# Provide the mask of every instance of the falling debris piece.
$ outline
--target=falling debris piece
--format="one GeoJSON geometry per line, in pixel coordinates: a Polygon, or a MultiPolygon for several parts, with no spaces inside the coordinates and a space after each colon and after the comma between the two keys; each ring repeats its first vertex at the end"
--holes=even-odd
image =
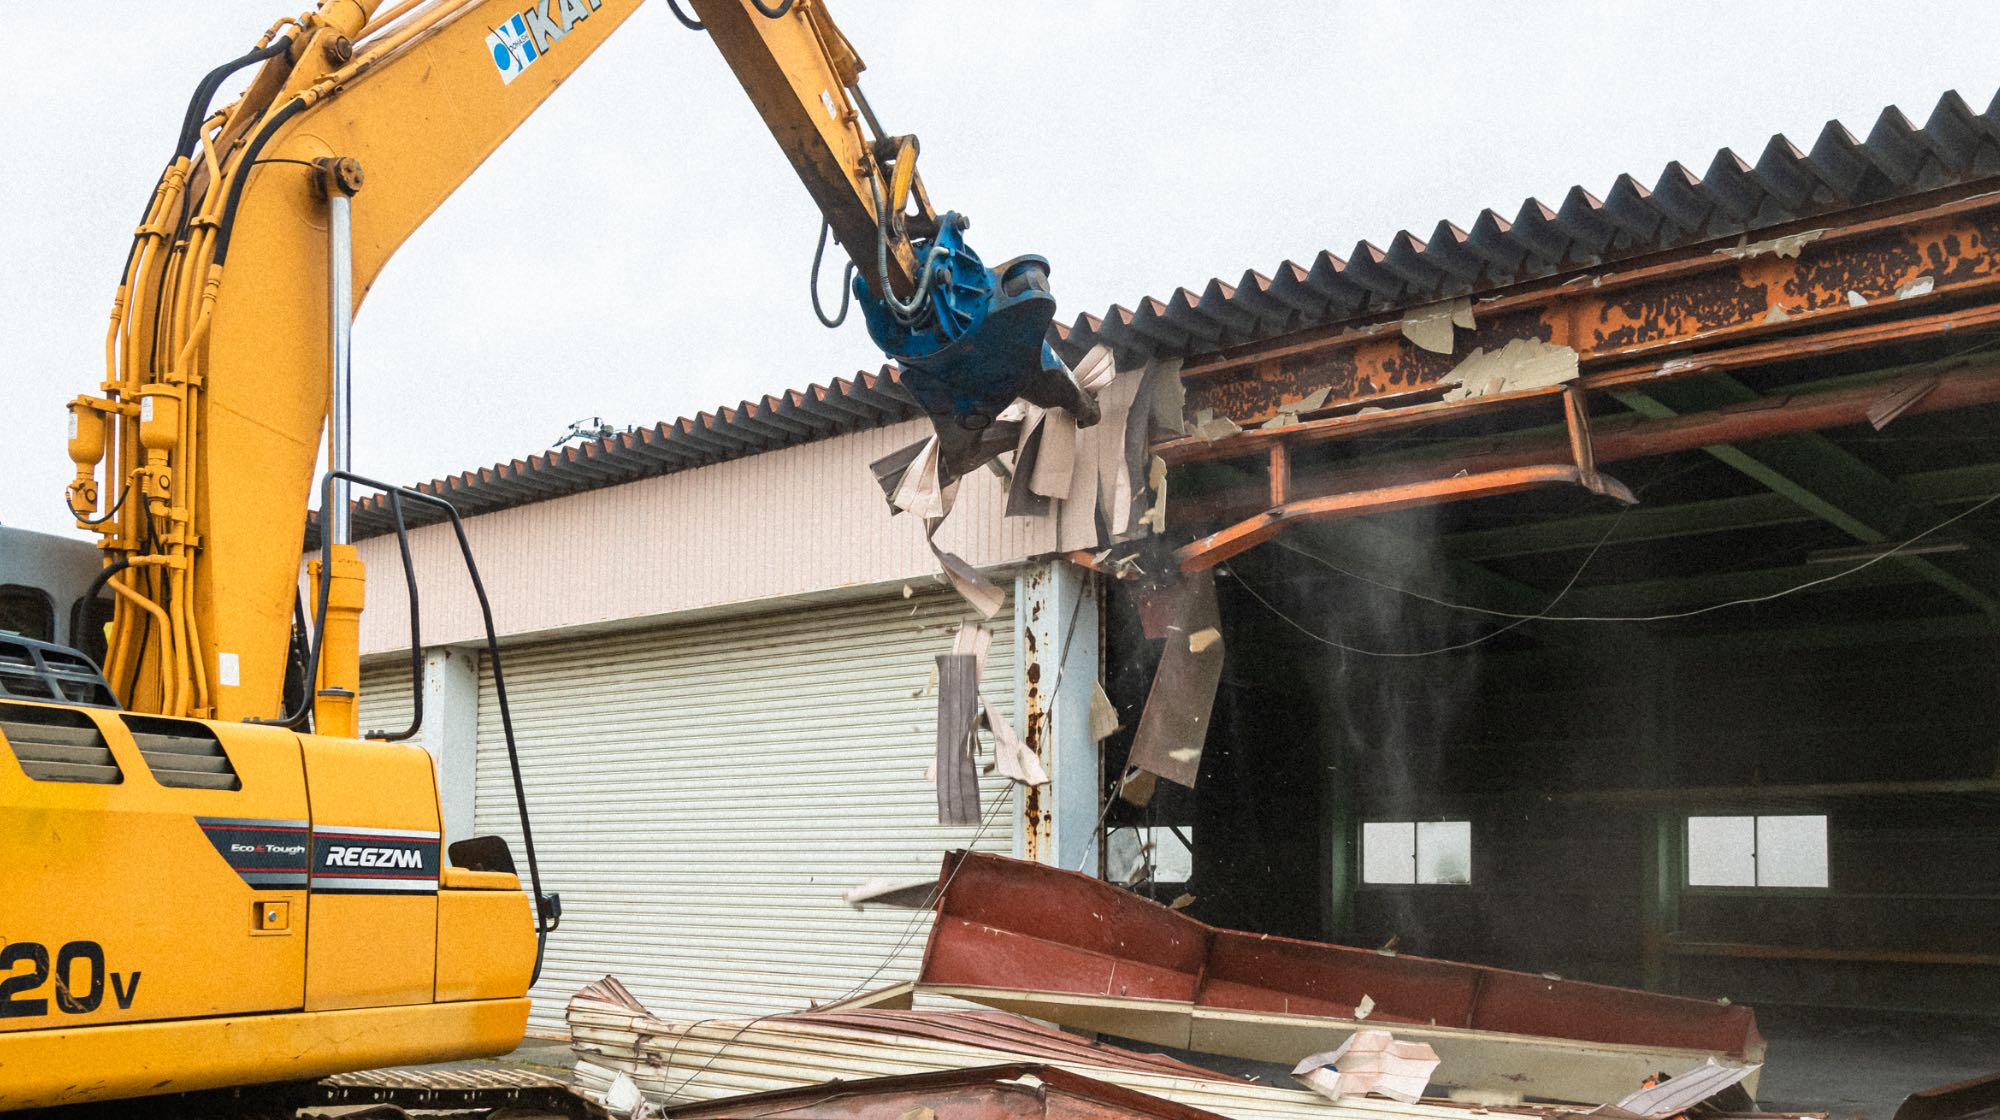
{"type": "Polygon", "coordinates": [[[973,755],[973,739],[979,708],[977,658],[968,654],[946,654],[936,657],[939,682],[936,748],[938,823],[948,825],[976,825],[981,817],[977,770],[973,755]]]}
{"type": "Polygon", "coordinates": [[[1051,499],[1035,492],[1031,484],[1039,462],[1045,429],[1044,416],[1036,409],[1036,415],[1024,422],[1007,491],[1005,515],[1011,517],[1038,517],[1047,515],[1052,509],[1051,499]]]}
{"type": "Polygon", "coordinates": [[[1331,393],[1331,386],[1325,386],[1296,401],[1280,405],[1277,414],[1259,426],[1265,430],[1287,427],[1300,423],[1302,414],[1314,411],[1322,407],[1331,393]]]}
{"type": "Polygon", "coordinates": [[[1372,997],[1364,993],[1360,1001],[1356,1006],[1354,1012],[1354,1018],[1358,1020],[1366,1020],[1375,1008],[1375,1003],[1372,997]]]}
{"type": "Polygon", "coordinates": [[[1465,296],[1416,308],[1404,314],[1401,325],[1403,335],[1420,348],[1436,353],[1449,354],[1455,349],[1454,327],[1470,329],[1475,326],[1470,299],[1465,296]]]}
{"type": "Polygon", "coordinates": [[[1174,586],[1169,635],[1130,751],[1130,764],[1188,788],[1195,786],[1216,690],[1220,681],[1224,652],[1212,570],[1185,576],[1174,586]]]}
{"type": "Polygon", "coordinates": [[[1139,377],[1128,377],[1115,382],[1100,395],[1103,419],[1092,434],[1088,454],[1084,454],[1080,440],[1076,485],[1080,498],[1064,511],[1074,519],[1063,527],[1066,532],[1077,532],[1094,543],[1120,541],[1132,535],[1144,503],[1145,456],[1150,455],[1150,426],[1138,400],[1142,388],[1139,377]],[[1087,497],[1094,493],[1094,503],[1087,497]]]}
{"type": "Polygon", "coordinates": [[[1156,534],[1164,533],[1167,497],[1167,466],[1163,458],[1154,455],[1150,460],[1148,475],[1148,486],[1154,496],[1150,509],[1140,518],[1140,524],[1156,534]]]}
{"type": "Polygon", "coordinates": [[[1867,411],[1867,418],[1874,429],[1880,431],[1932,392],[1940,382],[1936,374],[1928,374],[1906,378],[1895,383],[1867,411]]]}
{"type": "Polygon", "coordinates": [[[938,560],[946,577],[956,592],[984,618],[993,618],[1005,603],[1006,591],[988,580],[975,568],[954,554],[943,551],[932,540],[929,547],[938,560]]]}
{"type": "Polygon", "coordinates": [[[842,893],[842,901],[858,910],[870,904],[908,909],[928,909],[936,890],[938,880],[933,877],[892,881],[874,878],[842,893]]]}
{"type": "Polygon", "coordinates": [[[1198,899],[1191,893],[1182,893],[1168,904],[1169,910],[1180,911],[1192,905],[1198,899]]]}
{"type": "Polygon", "coordinates": [[[952,650],[953,654],[975,656],[978,675],[983,678],[985,672],[987,657],[993,642],[993,633],[985,627],[967,622],[955,630],[952,650]]]}
{"type": "Polygon", "coordinates": [[[1172,623],[1171,613],[1176,601],[1176,589],[1178,585],[1142,583],[1136,591],[1143,635],[1147,640],[1159,640],[1165,638],[1172,623]]]}
{"type": "Polygon", "coordinates": [[[1119,784],[1118,791],[1119,798],[1134,806],[1143,807],[1149,803],[1157,785],[1157,774],[1144,770],[1131,770],[1119,784]]]}
{"type": "Polygon", "coordinates": [[[1897,299],[1909,299],[1929,294],[1935,289],[1935,281],[1933,277],[1926,275],[1921,276],[1898,288],[1895,294],[1897,299]]]}
{"type": "Polygon", "coordinates": [[[1080,388],[1093,395],[1099,393],[1111,384],[1117,373],[1114,358],[1110,347],[1100,344],[1091,348],[1078,362],[1073,371],[1074,377],[1080,388]]]}
{"type": "Polygon", "coordinates": [[[1119,714],[1100,681],[1094,679],[1089,722],[1089,733],[1092,741],[1101,741],[1116,732],[1120,725],[1119,714]]]}
{"type": "MultiPolygon", "coordinates": [[[[1150,426],[1158,432],[1173,435],[1185,434],[1188,426],[1185,415],[1185,388],[1180,376],[1182,360],[1178,358],[1155,358],[1148,363],[1142,374],[1138,398],[1143,402],[1150,426]]],[[[1149,425],[1143,423],[1136,426],[1143,429],[1149,425]]]]}
{"type": "Polygon", "coordinates": [[[1867,306],[1869,300],[1857,290],[1847,290],[1846,297],[1848,303],[1851,308],[1859,308],[1867,306]]]}
{"type": "Polygon", "coordinates": [[[904,599],[910,599],[914,594],[914,587],[906,582],[902,587],[901,594],[904,599]]]}
{"type": "MultiPolygon", "coordinates": [[[[934,436],[915,447],[915,453],[894,476],[894,486],[889,488],[889,501],[894,510],[910,513],[924,519],[942,519],[950,510],[950,499],[939,472],[939,440],[934,436]]],[[[877,461],[877,465],[895,460],[904,454],[899,452],[877,461]]],[[[878,480],[888,481],[880,470],[876,469],[878,480]]]]}
{"type": "Polygon", "coordinates": [[[1035,495],[1052,499],[1066,498],[1070,494],[1075,462],[1078,429],[1076,419],[1065,409],[1050,409],[1043,413],[1039,427],[1042,435],[1040,452],[1036,458],[1030,475],[1029,488],[1035,495]]]}
{"type": "Polygon", "coordinates": [[[981,702],[984,724],[995,739],[995,769],[1000,775],[1023,785],[1034,787],[1048,785],[1050,778],[1037,753],[1020,738],[1004,715],[982,697],[981,702]]]}
{"type": "Polygon", "coordinates": [[[1528,339],[1514,339],[1496,351],[1476,350],[1437,383],[1457,386],[1443,396],[1445,400],[1458,400],[1575,381],[1579,374],[1577,352],[1570,347],[1528,339]]]}
{"type": "Polygon", "coordinates": [[[1739,260],[1768,254],[1781,258],[1798,258],[1804,246],[1820,239],[1826,233],[1827,229],[1815,229],[1772,239],[1751,243],[1747,243],[1747,235],[1740,237],[1738,245],[1714,250],[1716,255],[1739,260]]]}
{"type": "Polygon", "coordinates": [[[1341,1097],[1379,1094],[1411,1105],[1419,1101],[1441,1061],[1433,1048],[1422,1043],[1398,1041],[1386,1030],[1364,1030],[1354,1033],[1335,1050],[1306,1057],[1292,1071],[1294,1077],[1328,1099],[1338,1101],[1341,1097]]]}
{"type": "Polygon", "coordinates": [[[1212,409],[1202,409],[1196,413],[1194,425],[1194,434],[1206,441],[1211,442],[1237,434],[1242,430],[1240,426],[1227,417],[1215,415],[1212,409]]]}
{"type": "Polygon", "coordinates": [[[938,671],[935,664],[929,672],[923,686],[911,693],[912,698],[920,698],[938,686],[938,671]]]}
{"type": "Polygon", "coordinates": [[[1626,1096],[1657,1070],[1693,1069],[1711,1057],[1740,1063],[1763,1061],[1764,1045],[1750,1008],[1575,981],[1550,981],[1535,974],[1217,928],[1089,876],[991,854],[961,852],[948,855],[939,874],[943,889],[918,982],[918,992],[981,1003],[1082,1030],[1232,1057],[1291,1063],[1362,1024],[1352,1016],[1363,993],[1377,1001],[1366,1024],[1433,1047],[1444,1062],[1433,1076],[1441,1089],[1501,1090],[1593,1107],[1626,1096]]]}

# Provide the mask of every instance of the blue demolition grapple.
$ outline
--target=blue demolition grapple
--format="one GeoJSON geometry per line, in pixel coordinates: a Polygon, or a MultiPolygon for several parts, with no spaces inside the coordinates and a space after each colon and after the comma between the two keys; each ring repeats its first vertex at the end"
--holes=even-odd
{"type": "Polygon", "coordinates": [[[929,282],[912,313],[876,295],[864,277],[857,274],[852,287],[876,345],[903,367],[902,383],[933,421],[951,474],[963,473],[982,442],[981,435],[1016,398],[1044,407],[1068,409],[1084,427],[1098,420],[1098,408],[1046,341],[1056,304],[1047,287],[1048,263],[1042,256],[1022,255],[990,270],[964,241],[965,219],[956,213],[945,214],[933,239],[913,245],[929,282]]]}

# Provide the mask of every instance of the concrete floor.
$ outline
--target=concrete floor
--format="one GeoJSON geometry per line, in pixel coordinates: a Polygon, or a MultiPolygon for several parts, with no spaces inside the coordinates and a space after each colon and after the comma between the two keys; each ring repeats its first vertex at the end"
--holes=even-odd
{"type": "MultiPolygon", "coordinates": [[[[1757,1104],[1764,1110],[1779,1112],[1825,1112],[1834,1120],[1888,1120],[1910,1092],[2000,1071],[2000,1019],[1768,1006],[1758,1008],[1758,1022],[1769,1048],[1757,1104]]],[[[506,1058],[458,1065],[506,1064],[559,1073],[575,1065],[568,1043],[530,1039],[506,1058]]],[[[1238,1063],[1206,1061],[1202,1055],[1183,1055],[1191,1060],[1236,1073],[1238,1063]]]]}
{"type": "Polygon", "coordinates": [[[1822,1111],[1839,1120],[1889,1120],[1905,1096],[1919,1090],[2000,1071],[2000,1019],[1909,1013],[1850,1011],[1760,1005],[1757,1010],[1759,1028],[1768,1042],[1767,1062],[1759,1093],[1759,1106],[1774,1111],[1822,1111]]]}

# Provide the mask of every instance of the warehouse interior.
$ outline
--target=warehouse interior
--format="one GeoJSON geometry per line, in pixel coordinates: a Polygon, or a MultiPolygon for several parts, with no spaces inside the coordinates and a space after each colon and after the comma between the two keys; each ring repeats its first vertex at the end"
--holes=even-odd
{"type": "MultiPolygon", "coordinates": [[[[1118,803],[1109,824],[1182,831],[1195,843],[1189,880],[1138,885],[1215,924],[1756,1004],[1989,1015],[2000,1002],[2000,859],[2000,745],[1991,734],[2000,601],[1999,406],[1984,405],[1631,460],[1610,468],[1640,499],[1632,507],[1579,488],[1546,489],[1303,526],[1227,562],[1217,579],[1227,656],[1196,789],[1165,784],[1145,808],[1118,803]]],[[[1888,385],[1911,369],[1976,361],[1992,340],[1955,338],[1886,354],[1782,364],[1599,402],[1598,411],[1667,414],[1782,393],[1802,381],[1888,385]]],[[[1471,418],[1412,436],[1334,445],[1352,464],[1471,455],[1528,430],[1471,418]]],[[[1117,587],[1108,612],[1106,684],[1122,712],[1142,704],[1159,644],[1142,636],[1135,592],[1117,587]]],[[[1107,742],[1107,782],[1121,772],[1128,733],[1107,742]]]]}

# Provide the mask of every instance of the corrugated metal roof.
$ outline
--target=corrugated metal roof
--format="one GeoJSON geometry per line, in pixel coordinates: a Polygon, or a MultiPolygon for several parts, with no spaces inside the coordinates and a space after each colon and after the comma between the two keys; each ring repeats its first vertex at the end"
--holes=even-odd
{"type": "MultiPolygon", "coordinates": [[[[765,397],[628,432],[418,484],[417,489],[449,499],[464,517],[733,459],[855,431],[882,427],[921,415],[920,409],[900,384],[893,366],[765,397]]],[[[376,494],[355,501],[352,530],[356,539],[392,532],[393,523],[386,498],[376,494]]],[[[406,521],[413,526],[443,520],[431,507],[412,503],[405,506],[406,521]]],[[[308,548],[317,546],[316,526],[308,525],[308,548]]]]}
{"type": "MultiPolygon", "coordinates": [[[[1505,287],[1619,260],[1734,237],[1835,212],[2000,176],[2000,94],[1980,113],[1955,92],[1945,93],[1921,128],[1892,106],[1883,111],[1863,141],[1832,120],[1807,151],[1776,134],[1753,163],[1724,147],[1698,176],[1681,161],[1670,162],[1650,188],[1626,173],[1601,197],[1575,185],[1553,206],[1530,197],[1510,219],[1488,208],[1466,228],[1440,220],[1427,239],[1399,230],[1385,249],[1363,240],[1343,258],[1323,250],[1306,265],[1284,260],[1269,274],[1247,270],[1233,286],[1217,276],[1196,290],[1185,288],[1054,326],[1052,342],[1072,362],[1098,343],[1110,345],[1126,365],[1156,356],[1194,357],[1339,322],[1505,287]]],[[[807,388],[419,484],[472,515],[686,469],[912,418],[920,412],[887,365],[882,370],[807,388]]],[[[387,503],[377,496],[357,502],[353,525],[357,539],[390,531],[387,503]]],[[[407,509],[412,524],[438,520],[427,508],[407,509]]]]}
{"type": "Polygon", "coordinates": [[[1829,122],[1805,152],[1780,133],[1751,161],[1724,147],[1699,176],[1683,162],[1670,162],[1650,188],[1630,174],[1620,175],[1603,197],[1575,185],[1554,206],[1530,197],[1510,219],[1491,209],[1482,211],[1468,229],[1440,220],[1427,238],[1399,230],[1384,248],[1362,240],[1344,258],[1322,251],[1307,265],[1285,260],[1269,274],[1247,270],[1233,286],[1219,278],[1126,308],[1114,305],[1101,316],[1083,315],[1061,331],[1060,351],[1072,359],[1100,342],[1111,345],[1125,361],[1155,355],[1194,356],[1356,318],[1500,288],[1617,260],[1737,236],[1795,221],[2000,175],[2000,95],[1979,114],[1956,91],[1945,93],[1920,129],[1893,105],[1883,111],[1863,141],[1836,121],[1829,122]]]}

